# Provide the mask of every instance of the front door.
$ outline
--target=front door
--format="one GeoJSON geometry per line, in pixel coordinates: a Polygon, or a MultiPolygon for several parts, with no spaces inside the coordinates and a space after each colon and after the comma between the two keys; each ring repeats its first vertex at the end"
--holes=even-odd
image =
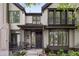
{"type": "Polygon", "coordinates": [[[36,48],[42,48],[42,32],[36,32],[36,48]]]}

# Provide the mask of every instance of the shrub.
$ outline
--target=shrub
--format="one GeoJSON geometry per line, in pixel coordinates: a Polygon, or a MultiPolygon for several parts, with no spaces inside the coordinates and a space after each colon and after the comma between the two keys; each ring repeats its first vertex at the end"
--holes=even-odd
{"type": "Polygon", "coordinates": [[[48,54],[50,51],[51,53],[51,51],[48,47],[44,49],[46,51],[44,52],[48,54]]]}
{"type": "Polygon", "coordinates": [[[15,53],[14,52],[14,56],[23,56],[27,53],[26,52],[25,50],[21,50],[23,51],[19,51],[15,53]]]}
{"type": "Polygon", "coordinates": [[[44,49],[46,54],[49,56],[79,56],[79,51],[69,50],[70,51],[65,51],[62,49],[61,49],[55,52],[53,51],[51,51],[48,47],[44,49]]]}
{"type": "Polygon", "coordinates": [[[57,53],[58,56],[66,56],[66,54],[63,49],[60,49],[57,53]]]}
{"type": "Polygon", "coordinates": [[[48,56],[56,56],[56,54],[52,52],[50,52],[49,51],[48,56]]]}
{"type": "Polygon", "coordinates": [[[68,56],[79,56],[79,51],[75,51],[72,50],[68,51],[68,56]]]}

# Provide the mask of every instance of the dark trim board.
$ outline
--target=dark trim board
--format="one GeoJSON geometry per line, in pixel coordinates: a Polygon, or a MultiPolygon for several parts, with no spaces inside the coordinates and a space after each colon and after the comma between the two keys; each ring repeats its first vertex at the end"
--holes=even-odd
{"type": "Polygon", "coordinates": [[[77,29],[77,27],[75,26],[45,26],[45,29],[77,29]]]}
{"type": "Polygon", "coordinates": [[[79,51],[79,48],[69,48],[69,50],[79,51]]]}
{"type": "Polygon", "coordinates": [[[21,10],[25,12],[26,14],[25,8],[18,3],[12,3],[21,10]]]}
{"type": "Polygon", "coordinates": [[[26,13],[26,16],[42,16],[42,13],[26,13]]]}
{"type": "MultiPolygon", "coordinates": [[[[53,8],[48,8],[48,11],[55,11],[53,10],[59,11],[63,11],[63,9],[53,8]]],[[[73,11],[74,13],[75,8],[69,8],[65,10],[66,12],[66,10],[71,11],[73,11]]]]}
{"type": "Polygon", "coordinates": [[[20,29],[31,30],[42,30],[44,26],[40,24],[27,24],[25,25],[18,25],[18,27],[22,28],[20,29]]]}
{"type": "Polygon", "coordinates": [[[47,7],[51,5],[53,3],[47,3],[42,7],[42,11],[44,11],[47,7]]]}

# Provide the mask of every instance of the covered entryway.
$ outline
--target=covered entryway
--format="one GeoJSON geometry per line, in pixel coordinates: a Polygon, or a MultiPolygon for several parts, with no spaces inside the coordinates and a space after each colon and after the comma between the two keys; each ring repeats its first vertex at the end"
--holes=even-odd
{"type": "Polygon", "coordinates": [[[19,26],[23,31],[24,29],[24,44],[26,48],[32,48],[31,49],[35,48],[36,49],[44,47],[43,46],[43,36],[41,35],[43,35],[42,31],[43,33],[43,28],[44,26],[40,24],[27,24],[25,25],[19,25],[19,26]],[[26,46],[27,46],[28,47],[26,47],[26,46]]]}
{"type": "Polygon", "coordinates": [[[42,42],[43,44],[42,40],[43,42],[42,35],[42,31],[26,31],[25,30],[24,39],[25,44],[29,44],[26,46],[29,48],[36,48],[34,49],[38,48],[42,48],[42,42]]]}

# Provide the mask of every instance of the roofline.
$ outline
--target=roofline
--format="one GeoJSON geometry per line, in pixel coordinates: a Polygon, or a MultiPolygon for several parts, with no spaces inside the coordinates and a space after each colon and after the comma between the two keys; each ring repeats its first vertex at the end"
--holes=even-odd
{"type": "Polygon", "coordinates": [[[42,11],[44,11],[47,7],[51,5],[53,3],[47,3],[43,6],[42,7],[42,11]]]}
{"type": "Polygon", "coordinates": [[[36,15],[40,15],[41,17],[42,13],[26,13],[26,16],[36,15]]]}
{"type": "Polygon", "coordinates": [[[18,3],[12,3],[21,10],[25,12],[26,14],[25,8],[18,3]]]}

